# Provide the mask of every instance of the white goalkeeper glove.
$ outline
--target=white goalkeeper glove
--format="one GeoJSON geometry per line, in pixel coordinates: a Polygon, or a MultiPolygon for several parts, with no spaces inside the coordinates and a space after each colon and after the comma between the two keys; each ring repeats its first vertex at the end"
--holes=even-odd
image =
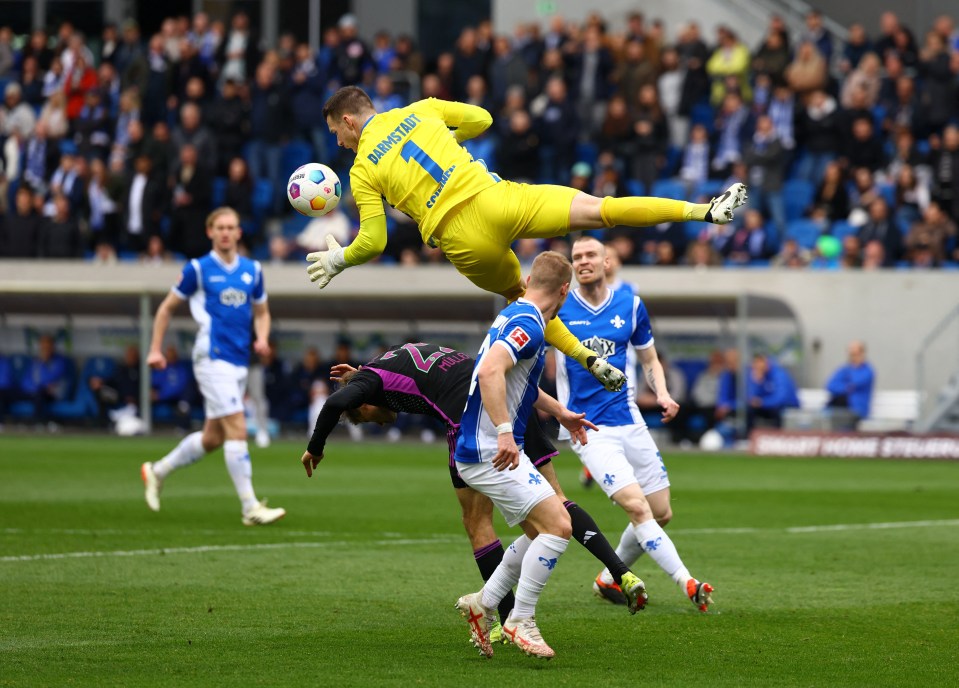
{"type": "Polygon", "coordinates": [[[326,239],[329,250],[310,253],[305,258],[312,263],[308,266],[307,271],[312,282],[316,282],[320,289],[324,289],[334,277],[348,267],[344,255],[344,250],[332,235],[327,234],[326,239]]]}
{"type": "Polygon", "coordinates": [[[624,373],[604,359],[594,356],[590,356],[587,360],[587,369],[597,380],[601,382],[607,391],[613,392],[617,392],[621,390],[626,380],[624,373]]]}

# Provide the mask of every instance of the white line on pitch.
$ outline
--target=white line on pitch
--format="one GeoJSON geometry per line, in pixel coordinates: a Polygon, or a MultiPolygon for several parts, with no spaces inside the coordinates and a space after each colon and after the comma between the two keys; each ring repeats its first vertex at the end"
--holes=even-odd
{"type": "MultiPolygon", "coordinates": [[[[266,543],[206,546],[104,551],[86,551],[24,555],[0,556],[0,562],[24,562],[44,560],[58,560],[80,558],[157,556],[172,554],[186,554],[294,548],[319,548],[337,546],[339,542],[291,542],[287,543],[266,543]]],[[[439,537],[423,539],[401,539],[379,540],[370,543],[376,546],[398,545],[402,546],[426,544],[444,544],[462,541],[461,537],[439,537]]]]}
{"type": "Polygon", "coordinates": [[[745,534],[778,533],[798,534],[866,530],[899,529],[934,527],[948,527],[959,526],[959,519],[949,519],[947,520],[933,520],[847,524],[833,524],[779,528],[758,528],[750,527],[728,528],[707,528],[669,529],[671,534],[745,534]]]}
{"type": "MultiPolygon", "coordinates": [[[[152,556],[158,555],[297,548],[318,548],[349,544],[344,541],[326,542],[304,542],[244,544],[105,551],[87,551],[24,555],[13,555],[0,557],[0,563],[84,558],[152,556]]],[[[959,519],[935,520],[806,526],[780,528],[721,528],[675,529],[669,531],[674,534],[763,534],[780,533],[797,534],[867,530],[898,529],[959,526],[959,519]]],[[[405,546],[410,545],[456,543],[463,539],[459,536],[442,536],[433,538],[407,539],[381,539],[370,543],[377,546],[405,546]]],[[[17,529],[4,529],[4,532],[22,532],[17,529]]]]}

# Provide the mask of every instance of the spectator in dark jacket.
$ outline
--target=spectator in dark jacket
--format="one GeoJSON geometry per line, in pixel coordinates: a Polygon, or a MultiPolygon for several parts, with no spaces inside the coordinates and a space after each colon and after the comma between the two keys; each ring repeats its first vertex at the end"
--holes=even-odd
{"type": "Polygon", "coordinates": [[[785,229],[785,206],[782,189],[788,155],[779,139],[771,118],[765,114],[757,119],[756,130],[751,141],[746,146],[744,152],[744,161],[749,168],[751,199],[750,206],[766,213],[772,218],[781,236],[785,229]]]}
{"type": "Polygon", "coordinates": [[[274,68],[265,62],[257,66],[255,82],[251,89],[251,140],[249,144],[249,159],[251,175],[256,179],[269,179],[276,182],[277,191],[274,195],[274,211],[278,212],[282,201],[281,191],[285,197],[285,176],[281,174],[282,141],[290,130],[290,114],[287,107],[288,97],[284,90],[277,82],[274,68]]]}
{"type": "Polygon", "coordinates": [[[579,128],[579,121],[574,104],[569,97],[567,88],[562,78],[554,77],[547,82],[545,93],[537,101],[545,97],[545,102],[534,102],[533,107],[538,109],[535,118],[535,127],[540,139],[540,167],[541,181],[564,183],[572,164],[579,128]]]}
{"type": "Polygon", "coordinates": [[[44,258],[75,258],[83,256],[83,248],[79,224],[75,216],[71,211],[70,200],[62,193],[55,193],[52,199],[55,211],[54,217],[46,218],[41,225],[39,248],[39,255],[44,258]]]}
{"type": "Polygon", "coordinates": [[[221,176],[226,173],[230,161],[241,154],[243,145],[249,135],[249,109],[240,94],[237,83],[232,80],[228,80],[223,83],[220,97],[210,105],[210,121],[215,122],[213,130],[218,158],[217,160],[216,173],[221,176]]]}
{"type": "Polygon", "coordinates": [[[311,51],[308,44],[303,43],[296,47],[296,61],[290,76],[291,86],[291,102],[294,120],[298,134],[312,144],[315,160],[327,160],[327,140],[329,135],[325,120],[322,115],[322,110],[325,100],[325,92],[327,76],[319,68],[317,61],[311,51]]]}
{"type": "Polygon", "coordinates": [[[210,243],[205,230],[205,219],[211,207],[212,181],[209,169],[199,160],[197,149],[188,143],[180,150],[180,161],[172,179],[172,211],[169,246],[173,250],[182,253],[189,258],[199,257],[209,252],[210,243]]]}
{"type": "Polygon", "coordinates": [[[860,228],[858,235],[861,243],[864,247],[871,241],[880,241],[885,249],[885,265],[894,265],[901,255],[903,241],[902,234],[891,217],[886,200],[882,197],[876,197],[868,206],[869,220],[860,228]]]}
{"type": "Polygon", "coordinates": [[[171,136],[171,143],[173,147],[173,154],[178,156],[184,146],[189,145],[193,146],[204,165],[211,167],[216,158],[215,140],[211,132],[202,122],[202,117],[200,109],[196,104],[188,102],[180,108],[180,126],[175,129],[171,136]]]}
{"type": "Polygon", "coordinates": [[[237,211],[243,231],[242,241],[250,249],[254,243],[256,226],[253,211],[253,183],[246,161],[241,157],[235,157],[230,163],[227,176],[227,184],[223,201],[223,205],[230,207],[237,211]]]}
{"type": "Polygon", "coordinates": [[[15,207],[13,211],[0,218],[0,255],[9,258],[34,258],[38,256],[42,219],[34,210],[34,195],[29,186],[22,183],[17,189],[15,207]]]}
{"type": "Polygon", "coordinates": [[[496,155],[498,166],[506,178],[529,182],[535,181],[538,172],[539,162],[538,150],[539,146],[539,137],[532,128],[531,118],[525,110],[517,110],[512,113],[509,120],[509,132],[501,138],[496,155]]]}
{"type": "Polygon", "coordinates": [[[372,61],[371,54],[366,44],[358,36],[356,17],[350,13],[341,17],[338,23],[340,31],[340,42],[336,49],[335,58],[337,72],[341,79],[342,86],[359,84],[362,80],[365,72],[372,68],[372,61]]]}
{"type": "Polygon", "coordinates": [[[852,129],[852,138],[845,142],[845,157],[848,167],[853,168],[865,167],[874,173],[885,165],[885,155],[882,142],[874,134],[873,119],[864,117],[854,121],[852,129]]]}
{"type": "Polygon", "coordinates": [[[808,102],[799,112],[799,141],[806,146],[806,153],[799,165],[797,176],[817,184],[821,181],[825,165],[836,157],[836,152],[840,146],[838,106],[835,99],[824,91],[818,90],[810,94],[808,102]]]}
{"type": "Polygon", "coordinates": [[[158,177],[153,171],[151,157],[143,154],[136,158],[133,172],[129,174],[122,197],[121,214],[121,246],[126,250],[136,252],[142,251],[146,246],[148,239],[159,232],[162,213],[166,206],[167,197],[165,180],[158,177]]]}

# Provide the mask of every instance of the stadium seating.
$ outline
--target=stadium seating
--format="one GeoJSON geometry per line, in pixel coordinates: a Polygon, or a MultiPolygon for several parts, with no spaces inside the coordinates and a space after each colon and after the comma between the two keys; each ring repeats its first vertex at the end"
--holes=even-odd
{"type": "Polygon", "coordinates": [[[694,202],[706,202],[715,197],[719,196],[724,189],[722,180],[706,180],[696,184],[689,199],[694,202]]]}
{"type": "Polygon", "coordinates": [[[96,417],[98,410],[97,402],[88,384],[88,380],[92,377],[99,377],[107,380],[115,374],[116,364],[112,358],[104,356],[96,356],[86,360],[75,386],[75,391],[71,397],[55,403],[52,407],[52,414],[57,418],[67,420],[79,420],[96,417]]]}
{"type": "Polygon", "coordinates": [[[225,195],[228,182],[227,178],[223,177],[215,177],[212,182],[212,192],[211,201],[214,208],[224,205],[225,201],[225,195]]]}
{"type": "Polygon", "coordinates": [[[858,234],[858,228],[845,221],[838,221],[833,224],[831,230],[832,235],[841,241],[847,236],[858,234]]]}
{"type": "Polygon", "coordinates": [[[662,179],[654,182],[651,190],[650,195],[657,197],[679,200],[686,200],[688,194],[686,189],[686,185],[681,181],[673,179],[662,179]]]}
{"type": "Polygon", "coordinates": [[[258,220],[262,220],[271,210],[273,205],[274,185],[269,179],[257,179],[254,184],[252,200],[254,215],[258,220]]]}
{"type": "Polygon", "coordinates": [[[282,169],[291,172],[297,168],[312,161],[313,155],[313,148],[311,144],[301,141],[295,141],[288,142],[283,148],[281,161],[282,169]]]}
{"type": "Polygon", "coordinates": [[[815,189],[812,183],[804,179],[789,179],[784,183],[783,190],[786,217],[787,221],[798,219],[804,216],[807,209],[811,204],[815,196],[815,189]]]}
{"type": "Polygon", "coordinates": [[[822,232],[820,224],[812,220],[804,219],[795,219],[787,223],[785,238],[796,240],[802,248],[810,249],[814,248],[815,244],[822,232]]]}

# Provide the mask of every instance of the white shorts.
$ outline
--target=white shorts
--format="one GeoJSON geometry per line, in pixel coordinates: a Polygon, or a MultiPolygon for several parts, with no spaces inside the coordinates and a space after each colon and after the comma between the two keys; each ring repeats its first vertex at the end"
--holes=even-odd
{"type": "Polygon", "coordinates": [[[489,497],[501,512],[509,526],[514,526],[526,519],[530,512],[536,505],[555,494],[553,489],[532,463],[525,453],[521,450],[519,466],[515,469],[499,471],[489,462],[471,463],[456,462],[456,467],[462,479],[473,489],[489,497]]]}
{"type": "Polygon", "coordinates": [[[194,374],[204,401],[204,410],[206,419],[216,419],[243,412],[244,408],[243,402],[247,381],[248,369],[222,360],[201,359],[194,362],[194,374]]]}
{"type": "Polygon", "coordinates": [[[628,485],[638,483],[646,496],[670,486],[667,472],[660,453],[646,426],[634,425],[619,426],[599,426],[599,432],[589,432],[586,446],[571,443],[571,447],[607,496],[611,496],[628,485]]]}

